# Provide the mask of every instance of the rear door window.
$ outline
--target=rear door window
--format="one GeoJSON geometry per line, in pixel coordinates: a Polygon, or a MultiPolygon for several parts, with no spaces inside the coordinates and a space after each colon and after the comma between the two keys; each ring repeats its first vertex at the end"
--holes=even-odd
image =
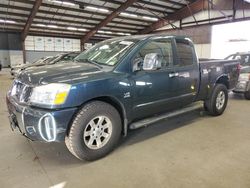
{"type": "Polygon", "coordinates": [[[183,67],[192,65],[194,64],[196,60],[195,61],[195,56],[193,47],[188,40],[182,39],[176,39],[176,49],[178,57],[178,61],[175,62],[175,66],[183,67]]]}

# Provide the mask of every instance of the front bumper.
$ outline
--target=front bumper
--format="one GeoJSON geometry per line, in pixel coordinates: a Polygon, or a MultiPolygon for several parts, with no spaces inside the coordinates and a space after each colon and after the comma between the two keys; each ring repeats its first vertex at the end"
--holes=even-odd
{"type": "Polygon", "coordinates": [[[15,100],[7,96],[6,100],[9,113],[9,117],[10,123],[12,130],[17,130],[23,135],[34,141],[53,142],[59,142],[64,141],[67,129],[75,112],[76,112],[77,108],[71,108],[59,110],[48,110],[35,108],[18,104],[15,100]]]}
{"type": "Polygon", "coordinates": [[[248,91],[250,91],[250,82],[248,81],[238,81],[237,85],[236,86],[233,90],[233,92],[238,93],[244,93],[248,91]]]}

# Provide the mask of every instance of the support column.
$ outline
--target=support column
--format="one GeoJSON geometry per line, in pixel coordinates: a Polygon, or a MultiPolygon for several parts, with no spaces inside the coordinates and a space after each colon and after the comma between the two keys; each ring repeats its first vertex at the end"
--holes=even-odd
{"type": "Polygon", "coordinates": [[[25,41],[22,41],[22,45],[23,59],[23,63],[26,64],[26,54],[25,45],[25,41]]]}

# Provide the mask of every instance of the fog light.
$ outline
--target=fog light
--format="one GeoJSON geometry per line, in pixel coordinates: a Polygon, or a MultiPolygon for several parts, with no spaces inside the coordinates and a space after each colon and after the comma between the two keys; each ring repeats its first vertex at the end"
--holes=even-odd
{"type": "Polygon", "coordinates": [[[40,118],[38,125],[39,132],[42,138],[43,139],[48,142],[51,142],[56,140],[56,123],[54,117],[49,113],[46,114],[40,118]]]}

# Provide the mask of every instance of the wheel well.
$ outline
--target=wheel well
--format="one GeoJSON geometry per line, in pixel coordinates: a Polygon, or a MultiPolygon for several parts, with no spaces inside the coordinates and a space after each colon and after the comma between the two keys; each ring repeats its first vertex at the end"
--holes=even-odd
{"type": "Polygon", "coordinates": [[[227,76],[223,76],[219,78],[216,82],[216,84],[222,84],[226,86],[228,90],[229,88],[229,84],[228,77],[227,76]]]}
{"type": "Polygon", "coordinates": [[[105,96],[103,97],[99,97],[92,99],[89,101],[88,102],[96,100],[105,102],[110,104],[114,107],[116,108],[116,109],[119,113],[121,117],[121,121],[122,120],[125,118],[124,115],[124,111],[122,107],[119,103],[120,102],[118,102],[114,99],[110,97],[105,96]]]}
{"type": "Polygon", "coordinates": [[[126,135],[127,130],[125,129],[127,129],[125,123],[126,125],[125,119],[126,121],[126,116],[125,111],[119,102],[112,98],[113,97],[104,96],[102,97],[97,97],[87,101],[80,106],[74,116],[73,116],[71,121],[69,125],[67,131],[67,135],[69,131],[72,123],[79,110],[86,104],[92,101],[100,101],[105,102],[113,106],[118,112],[121,118],[122,124],[122,130],[124,135],[126,135]]]}

